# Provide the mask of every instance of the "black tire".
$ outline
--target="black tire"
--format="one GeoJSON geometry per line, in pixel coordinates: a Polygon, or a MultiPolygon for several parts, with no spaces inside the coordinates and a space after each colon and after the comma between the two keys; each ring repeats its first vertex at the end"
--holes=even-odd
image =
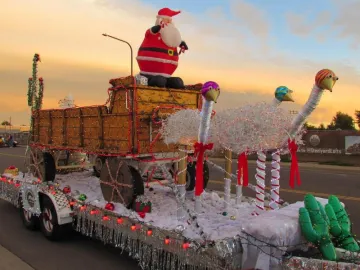
{"type": "Polygon", "coordinates": [[[53,181],[55,180],[56,172],[56,168],[55,161],[53,157],[50,153],[46,152],[44,154],[44,162],[45,176],[43,180],[44,181],[53,181]]]}
{"type": "Polygon", "coordinates": [[[132,176],[134,191],[134,199],[136,199],[136,196],[139,196],[144,194],[144,182],[142,177],[138,170],[137,170],[133,167],[129,166],[130,171],[132,176]]]}
{"type": "MultiPolygon", "coordinates": [[[[195,161],[193,162],[189,162],[187,166],[186,185],[186,191],[193,191],[195,187],[196,175],[196,163],[195,161]]],[[[207,162],[205,160],[204,162],[203,171],[204,189],[208,187],[207,186],[209,181],[209,167],[207,162]]]]}
{"type": "Polygon", "coordinates": [[[48,240],[52,241],[56,241],[61,239],[64,233],[64,228],[58,224],[57,214],[54,206],[51,200],[46,196],[45,195],[42,199],[42,212],[40,216],[40,224],[41,230],[43,234],[48,240]]]}
{"type": "Polygon", "coordinates": [[[31,214],[23,208],[23,201],[21,197],[19,199],[19,209],[20,217],[25,228],[32,231],[37,230],[39,225],[39,221],[38,217],[31,214]]]}
{"type": "Polygon", "coordinates": [[[34,157],[30,157],[30,161],[31,171],[32,172],[34,176],[39,178],[44,182],[53,181],[55,180],[56,172],[56,168],[55,161],[53,157],[49,152],[45,152],[43,153],[39,150],[38,149],[34,149],[32,153],[34,153],[34,157]],[[39,174],[38,170],[34,169],[34,164],[38,164],[40,175],[39,174]]]}
{"type": "Polygon", "coordinates": [[[93,167],[94,173],[96,177],[100,177],[102,167],[104,166],[106,159],[105,157],[97,156],[95,159],[95,165],[93,167]]]}

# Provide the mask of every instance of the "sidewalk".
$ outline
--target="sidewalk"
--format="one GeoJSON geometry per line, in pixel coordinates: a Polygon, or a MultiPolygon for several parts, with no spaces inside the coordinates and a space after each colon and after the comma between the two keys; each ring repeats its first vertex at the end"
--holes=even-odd
{"type": "MultiPolygon", "coordinates": [[[[298,163],[300,168],[308,168],[321,169],[325,169],[345,171],[351,171],[360,172],[360,167],[352,166],[346,166],[326,165],[322,165],[315,162],[306,162],[300,163],[301,162],[298,163]]],[[[217,158],[209,157],[210,160],[216,161],[225,162],[225,158],[217,158]]],[[[291,166],[291,162],[281,162],[280,166],[285,167],[289,167],[291,166]]],[[[256,160],[248,160],[248,164],[256,164],[256,160]]],[[[233,164],[237,164],[237,159],[232,159],[233,164]]],[[[271,164],[271,161],[266,161],[267,164],[271,164]]]]}
{"type": "Polygon", "coordinates": [[[35,270],[35,269],[31,267],[22,260],[12,253],[0,245],[0,270],[35,270]]]}

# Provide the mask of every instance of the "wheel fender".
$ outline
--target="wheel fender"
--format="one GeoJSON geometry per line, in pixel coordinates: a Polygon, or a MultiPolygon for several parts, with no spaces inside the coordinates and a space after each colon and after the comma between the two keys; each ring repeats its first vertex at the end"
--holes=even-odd
{"type": "Polygon", "coordinates": [[[55,208],[55,210],[57,215],[58,225],[62,225],[74,222],[73,221],[73,211],[71,210],[68,198],[62,193],[60,192],[53,193],[42,190],[43,191],[39,191],[39,197],[45,196],[49,198],[52,202],[55,208]]]}
{"type": "MultiPolygon", "coordinates": [[[[22,201],[22,207],[27,211],[33,214],[34,215],[38,216],[41,214],[40,199],[38,191],[38,187],[36,185],[28,184],[23,184],[19,192],[19,202],[22,201]]],[[[18,206],[21,207],[20,203],[18,206]]]]}

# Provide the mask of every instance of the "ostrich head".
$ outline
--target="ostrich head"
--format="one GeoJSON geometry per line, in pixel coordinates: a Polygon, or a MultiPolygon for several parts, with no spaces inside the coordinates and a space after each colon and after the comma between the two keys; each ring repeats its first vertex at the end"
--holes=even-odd
{"type": "Polygon", "coordinates": [[[215,82],[211,81],[207,81],[203,86],[201,92],[203,97],[208,101],[212,101],[216,103],[218,98],[220,94],[220,89],[219,85],[215,82]]]}
{"type": "Polygon", "coordinates": [[[279,86],[275,91],[275,97],[278,101],[282,102],[285,101],[289,101],[294,102],[292,95],[293,91],[287,87],[285,86],[279,86]]]}
{"type": "Polygon", "coordinates": [[[318,72],[315,77],[315,83],[319,88],[327,90],[329,90],[331,93],[333,88],[337,80],[339,79],[332,70],[327,69],[323,69],[318,72]]]}

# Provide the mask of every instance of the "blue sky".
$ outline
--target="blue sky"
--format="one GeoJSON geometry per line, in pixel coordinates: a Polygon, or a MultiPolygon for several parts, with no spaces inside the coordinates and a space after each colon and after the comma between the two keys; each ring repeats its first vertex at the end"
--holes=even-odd
{"type": "MultiPolygon", "coordinates": [[[[352,64],[358,63],[360,59],[360,51],[357,51],[357,56],[355,57],[355,51],[349,48],[350,38],[334,38],[339,32],[340,28],[334,27],[334,19],[337,15],[337,8],[336,1],[328,0],[318,0],[314,1],[306,0],[294,0],[290,1],[286,0],[252,0],[247,1],[266,14],[270,27],[271,45],[280,51],[295,55],[304,59],[311,59],[316,61],[320,61],[329,58],[334,61],[345,61],[352,64]],[[317,27],[311,27],[311,32],[306,36],[300,36],[293,34],[285,16],[293,17],[294,14],[300,16],[304,19],[305,23],[312,24],[317,27]],[[322,26],[316,22],[323,12],[324,19],[330,20],[322,26]],[[316,37],[328,37],[321,43],[316,37]]],[[[205,1],[183,0],[141,0],[158,8],[167,7],[176,10],[180,10],[202,15],[208,9],[221,8],[228,18],[233,18],[231,11],[231,4],[238,2],[235,0],[209,0],[205,1]]],[[[343,2],[349,4],[357,0],[344,0],[343,2]]],[[[359,17],[359,26],[360,24],[360,15],[359,17]]]]}

